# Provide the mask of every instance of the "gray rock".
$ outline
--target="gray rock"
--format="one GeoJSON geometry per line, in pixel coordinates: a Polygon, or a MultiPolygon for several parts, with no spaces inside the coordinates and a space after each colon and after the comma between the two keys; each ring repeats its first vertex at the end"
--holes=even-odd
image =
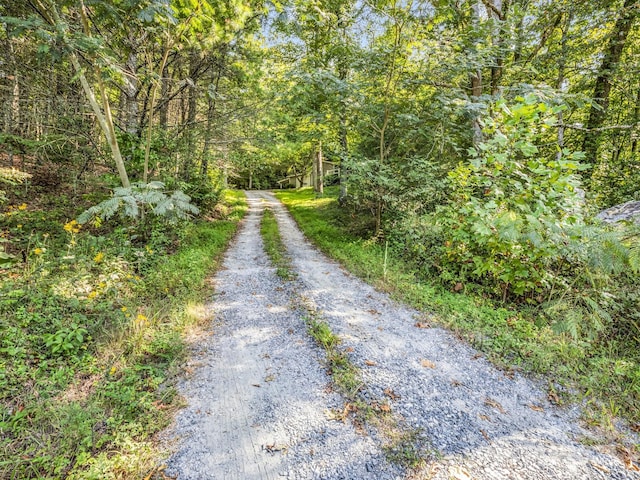
{"type": "Polygon", "coordinates": [[[622,221],[633,221],[640,224],[640,201],[630,201],[625,203],[614,206],[600,212],[596,217],[606,223],[614,223],[622,221]]]}

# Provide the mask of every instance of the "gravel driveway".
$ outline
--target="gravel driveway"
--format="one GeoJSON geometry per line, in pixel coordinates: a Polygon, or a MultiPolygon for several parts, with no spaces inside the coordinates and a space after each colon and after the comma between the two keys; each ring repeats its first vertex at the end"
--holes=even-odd
{"type": "Polygon", "coordinates": [[[316,250],[306,240],[284,208],[269,192],[247,192],[250,210],[215,279],[216,296],[210,306],[214,332],[196,352],[199,367],[180,386],[189,406],[179,414],[172,434],[178,441],[178,449],[168,462],[167,474],[183,479],[377,479],[430,478],[435,480],[504,479],[640,479],[640,474],[627,470],[618,458],[579,443],[594,436],[578,425],[578,411],[554,408],[537,384],[518,375],[510,379],[444,329],[415,327],[418,312],[403,307],[348,273],[316,250]],[[342,340],[352,362],[360,368],[366,385],[361,395],[371,401],[388,400],[395,416],[408,429],[416,433],[430,452],[427,464],[420,472],[408,472],[387,460],[381,449],[382,435],[370,429],[367,435],[349,423],[333,420],[330,411],[344,407],[344,400],[330,390],[330,380],[322,366],[323,354],[308,337],[301,310],[295,307],[300,298],[312,306],[342,340]],[[266,206],[272,208],[299,279],[287,283],[278,278],[263,251],[259,230],[260,216],[266,206]]]}

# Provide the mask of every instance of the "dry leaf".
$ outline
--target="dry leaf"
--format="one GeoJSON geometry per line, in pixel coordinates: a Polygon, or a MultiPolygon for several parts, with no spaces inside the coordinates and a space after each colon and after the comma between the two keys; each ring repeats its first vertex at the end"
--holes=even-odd
{"type": "Polygon", "coordinates": [[[490,443],[491,442],[489,437],[485,430],[480,429],[480,432],[488,443],[490,443]]]}
{"type": "Polygon", "coordinates": [[[538,412],[542,412],[544,411],[543,407],[536,405],[532,404],[528,406],[530,407],[529,408],[533,410],[538,412]]]}
{"type": "Polygon", "coordinates": [[[391,407],[386,403],[384,403],[379,406],[380,411],[387,413],[391,412],[391,407]]]}
{"type": "Polygon", "coordinates": [[[589,464],[598,470],[599,470],[605,473],[609,474],[610,472],[611,471],[607,468],[592,461],[590,461],[589,464]]]}
{"type": "Polygon", "coordinates": [[[630,428],[633,432],[640,433],[640,423],[636,423],[631,425],[630,428]]]}
{"type": "Polygon", "coordinates": [[[380,315],[380,312],[375,309],[370,309],[369,308],[368,313],[375,315],[380,315]]]}
{"type": "Polygon", "coordinates": [[[484,400],[484,404],[488,406],[496,409],[502,413],[506,413],[501,405],[496,401],[488,397],[484,400]]]}
{"type": "Polygon", "coordinates": [[[631,471],[640,471],[640,468],[633,460],[631,453],[628,448],[621,445],[616,446],[616,452],[621,460],[622,460],[626,468],[631,471]]]}
{"type": "Polygon", "coordinates": [[[272,382],[276,378],[274,374],[272,374],[268,375],[265,379],[265,382],[272,382]]]}
{"type": "Polygon", "coordinates": [[[350,353],[354,351],[354,348],[352,347],[347,347],[343,350],[347,353],[350,353]]]}
{"type": "Polygon", "coordinates": [[[423,329],[427,329],[431,327],[431,326],[429,323],[425,322],[416,322],[415,325],[415,327],[423,329]]]}
{"type": "Polygon", "coordinates": [[[559,405],[561,404],[561,401],[559,397],[554,390],[549,390],[548,395],[548,400],[554,404],[559,405]]]}
{"type": "Polygon", "coordinates": [[[479,418],[485,421],[491,422],[489,421],[491,421],[490,417],[489,417],[486,415],[481,414],[480,416],[479,414],[479,418]]]}
{"type": "Polygon", "coordinates": [[[369,360],[365,360],[365,364],[368,366],[374,366],[377,364],[373,361],[369,360]]]}
{"type": "Polygon", "coordinates": [[[397,400],[401,397],[395,393],[392,389],[388,388],[384,390],[384,394],[390,398],[392,400],[397,400]]]}
{"type": "Polygon", "coordinates": [[[473,477],[465,470],[461,467],[455,466],[449,468],[449,474],[451,479],[456,480],[473,480],[473,477]]]}
{"type": "Polygon", "coordinates": [[[426,368],[429,368],[434,369],[436,365],[434,363],[427,359],[422,359],[421,361],[421,365],[426,368]]]}
{"type": "Polygon", "coordinates": [[[451,385],[456,387],[464,385],[463,384],[463,383],[459,381],[454,379],[454,380],[451,381],[451,385]]]}
{"type": "Polygon", "coordinates": [[[462,283],[460,282],[458,282],[454,287],[454,291],[457,292],[459,292],[464,288],[462,283]]]}

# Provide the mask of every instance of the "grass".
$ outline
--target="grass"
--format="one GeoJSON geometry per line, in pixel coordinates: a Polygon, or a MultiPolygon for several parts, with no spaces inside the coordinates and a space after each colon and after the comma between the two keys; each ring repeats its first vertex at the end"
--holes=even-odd
{"type": "Polygon", "coordinates": [[[260,226],[261,235],[263,239],[264,247],[265,251],[273,264],[276,268],[276,274],[281,278],[285,280],[292,280],[296,277],[294,271],[292,270],[290,258],[286,255],[286,249],[279,234],[278,227],[273,211],[269,208],[266,208],[263,213],[260,226]]]}
{"type": "Polygon", "coordinates": [[[632,352],[612,342],[600,346],[572,340],[566,336],[554,333],[549,326],[529,311],[502,305],[482,297],[451,292],[434,282],[430,282],[418,277],[413,266],[391,254],[386,259],[384,246],[351,233],[359,220],[339,207],[336,200],[337,190],[330,187],[322,198],[317,198],[311,189],[276,192],[277,197],[283,201],[309,239],[327,254],[342,263],[347,269],[391,296],[424,312],[423,324],[433,323],[450,329],[486,354],[490,360],[507,371],[518,370],[539,374],[548,380],[550,398],[558,403],[570,399],[583,402],[590,406],[586,411],[586,419],[595,425],[606,427],[613,433],[615,417],[625,417],[636,428],[640,428],[640,370],[638,352],[632,352]]]}
{"type": "Polygon", "coordinates": [[[136,244],[125,228],[89,232],[66,220],[62,211],[40,213],[30,205],[9,217],[13,243],[28,245],[26,262],[4,268],[0,288],[0,478],[84,479],[93,478],[153,478],[159,453],[154,435],[168,425],[182,401],[173,385],[187,346],[186,337],[207,320],[203,308],[212,291],[206,280],[216,266],[247,207],[240,192],[225,193],[226,218],[214,221],[197,221],[174,228],[155,228],[144,244],[136,244]]]}

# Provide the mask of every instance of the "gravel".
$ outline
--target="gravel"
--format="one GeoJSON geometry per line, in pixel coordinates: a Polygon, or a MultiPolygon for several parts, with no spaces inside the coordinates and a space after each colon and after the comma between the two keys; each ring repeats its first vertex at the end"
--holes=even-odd
{"type": "Polygon", "coordinates": [[[210,308],[215,319],[214,333],[200,349],[202,366],[181,385],[189,406],[179,414],[173,434],[180,438],[179,449],[168,462],[168,473],[182,479],[210,478],[249,479],[285,478],[298,479],[402,479],[408,473],[389,463],[381,451],[382,435],[371,429],[368,436],[357,432],[351,424],[328,419],[327,410],[342,408],[344,401],[326,387],[330,381],[322,367],[323,355],[307,336],[301,312],[291,306],[300,296],[317,311],[348,348],[351,361],[360,368],[366,385],[363,396],[373,401],[388,400],[396,418],[408,431],[417,432],[430,453],[427,466],[411,478],[431,478],[435,480],[532,479],[640,479],[615,456],[580,443],[579,439],[599,440],[579,425],[577,407],[561,409],[549,403],[546,393],[535,382],[519,375],[509,376],[492,366],[477,352],[443,329],[415,327],[419,312],[403,307],[348,273],[309,244],[281,204],[269,192],[247,192],[251,210],[215,281],[217,294],[210,308]],[[259,233],[259,217],[264,206],[272,207],[299,279],[287,285],[278,279],[264,254],[259,233]]]}
{"type": "Polygon", "coordinates": [[[177,452],[168,460],[166,474],[182,479],[345,479],[372,478],[370,471],[376,472],[375,478],[392,480],[402,478],[402,470],[388,463],[371,437],[359,434],[350,423],[331,420],[331,409],[343,409],[343,400],[329,388],[331,381],[322,365],[323,354],[308,336],[301,311],[293,307],[295,298],[294,285],[279,279],[264,252],[259,230],[260,217],[266,203],[249,193],[250,209],[234,242],[226,254],[223,266],[214,279],[216,295],[209,307],[213,323],[213,332],[194,354],[199,365],[191,376],[182,382],[180,389],[189,406],[179,413],[171,434],[178,442],[177,452]]]}

